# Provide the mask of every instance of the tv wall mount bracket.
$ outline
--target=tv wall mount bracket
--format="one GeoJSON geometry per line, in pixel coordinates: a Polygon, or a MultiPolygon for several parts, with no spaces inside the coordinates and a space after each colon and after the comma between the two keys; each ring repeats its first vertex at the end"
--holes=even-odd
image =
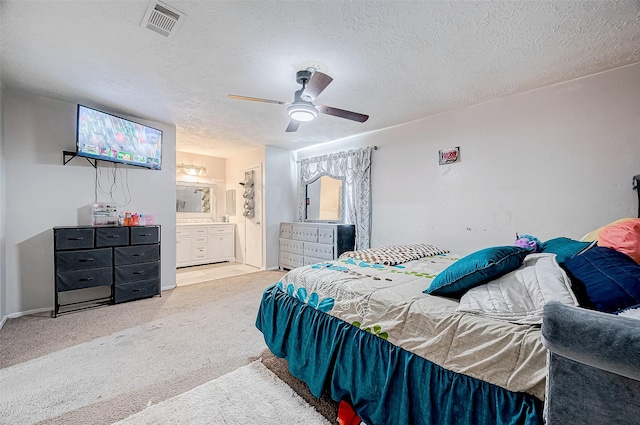
{"type": "MultiPolygon", "coordinates": [[[[75,157],[78,156],[76,152],[70,151],[63,151],[63,165],[65,165],[75,157]]],[[[97,169],[97,161],[99,160],[88,158],[89,157],[84,157],[93,167],[97,169]]]]}

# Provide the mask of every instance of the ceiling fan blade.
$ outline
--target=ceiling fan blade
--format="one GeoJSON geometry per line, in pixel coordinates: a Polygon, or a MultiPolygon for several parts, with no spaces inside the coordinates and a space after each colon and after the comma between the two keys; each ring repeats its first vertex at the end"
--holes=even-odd
{"type": "Polygon", "coordinates": [[[369,116],[362,114],[337,108],[322,105],[318,105],[317,108],[320,113],[331,115],[338,117],[347,119],[363,123],[368,120],[369,116]]]}
{"type": "Polygon", "coordinates": [[[328,75],[318,71],[315,71],[312,76],[310,80],[306,86],[302,95],[309,96],[313,100],[332,82],[333,78],[328,75]]]}
{"type": "Polygon", "coordinates": [[[232,99],[243,100],[259,102],[265,103],[284,104],[282,105],[289,104],[286,102],[273,100],[260,98],[242,96],[230,94],[229,93],[228,98],[232,99]]]}
{"type": "Polygon", "coordinates": [[[300,124],[300,122],[295,120],[291,120],[287,128],[286,127],[286,132],[293,132],[297,131],[300,124]]]}

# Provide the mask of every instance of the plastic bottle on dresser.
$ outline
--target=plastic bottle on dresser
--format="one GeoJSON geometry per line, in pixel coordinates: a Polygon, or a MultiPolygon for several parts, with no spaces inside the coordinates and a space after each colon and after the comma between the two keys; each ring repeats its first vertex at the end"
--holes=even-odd
{"type": "Polygon", "coordinates": [[[146,224],[146,215],[144,213],[140,213],[142,214],[139,214],[139,225],[141,226],[145,226],[146,224]]]}
{"type": "Polygon", "coordinates": [[[131,221],[132,219],[131,212],[125,212],[124,225],[127,226],[131,226],[131,221]]]}

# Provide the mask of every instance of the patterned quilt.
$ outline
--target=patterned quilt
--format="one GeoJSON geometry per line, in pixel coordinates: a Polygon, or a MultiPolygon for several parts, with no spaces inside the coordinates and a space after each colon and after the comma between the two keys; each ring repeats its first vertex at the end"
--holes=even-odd
{"type": "Polygon", "coordinates": [[[352,258],[371,263],[386,265],[398,265],[409,261],[431,256],[447,253],[450,251],[438,248],[432,245],[424,244],[413,244],[409,245],[395,245],[377,248],[373,248],[362,250],[344,252],[339,259],[352,258]]]}
{"type": "Polygon", "coordinates": [[[396,265],[387,265],[348,258],[293,269],[278,282],[279,289],[315,308],[386,340],[449,370],[483,380],[515,392],[527,392],[544,401],[546,369],[546,351],[540,341],[539,326],[518,325],[499,320],[455,311],[459,304],[457,300],[423,294],[437,274],[460,257],[452,254],[441,254],[396,265]]]}

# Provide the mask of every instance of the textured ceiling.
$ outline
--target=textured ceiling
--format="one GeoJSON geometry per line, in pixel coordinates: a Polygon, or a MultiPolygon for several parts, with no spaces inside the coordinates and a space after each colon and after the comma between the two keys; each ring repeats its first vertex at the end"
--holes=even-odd
{"type": "Polygon", "coordinates": [[[149,1],[1,1],[0,6],[1,80],[5,88],[14,88],[75,103],[89,102],[113,112],[176,124],[178,151],[227,157],[258,143],[294,149],[392,126],[459,107],[580,77],[640,61],[640,1],[524,1],[508,2],[382,1],[165,1],[188,16],[185,22],[171,40],[140,26],[149,1]],[[325,115],[301,126],[297,133],[284,133],[289,121],[285,106],[227,99],[229,93],[290,102],[299,86],[295,81],[295,71],[313,65],[335,78],[316,102],[371,115],[364,124],[325,115]]]}

